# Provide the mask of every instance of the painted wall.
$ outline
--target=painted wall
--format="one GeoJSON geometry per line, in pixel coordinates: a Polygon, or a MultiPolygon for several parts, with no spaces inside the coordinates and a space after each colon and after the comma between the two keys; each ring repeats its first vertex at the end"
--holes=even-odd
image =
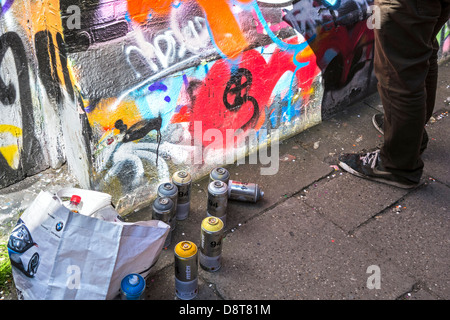
{"type": "Polygon", "coordinates": [[[0,187],[4,187],[50,167],[56,168],[60,166],[68,159],[73,163],[72,167],[82,183],[86,183],[88,175],[85,165],[88,161],[88,144],[84,145],[84,137],[82,133],[82,123],[78,114],[79,97],[73,72],[65,47],[62,23],[58,1],[31,1],[7,0],[1,1],[0,22],[0,108],[1,112],[0,125],[0,187]]]}
{"type": "MultiPolygon", "coordinates": [[[[374,1],[358,0],[342,0],[339,9],[331,11],[313,0],[292,1],[284,0],[115,0],[39,0],[35,1],[3,0],[1,13],[0,64],[0,100],[3,116],[0,120],[0,188],[50,167],[58,167],[66,161],[82,187],[111,193],[118,210],[124,214],[148,202],[159,183],[169,180],[173,172],[181,168],[189,170],[195,179],[204,175],[213,167],[240,157],[257,148],[300,132],[370,93],[375,92],[375,81],[372,70],[373,52],[373,33],[370,7],[374,1]]],[[[443,57],[448,51],[448,27],[439,34],[443,57]]]]}

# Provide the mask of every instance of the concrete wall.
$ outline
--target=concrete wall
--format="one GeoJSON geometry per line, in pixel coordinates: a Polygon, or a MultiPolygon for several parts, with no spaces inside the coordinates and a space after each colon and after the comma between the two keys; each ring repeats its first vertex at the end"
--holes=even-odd
{"type": "MultiPolygon", "coordinates": [[[[0,71],[0,101],[2,113],[0,120],[0,189],[50,167],[57,168],[66,162],[81,186],[110,193],[118,210],[124,214],[150,202],[158,184],[169,180],[173,172],[181,168],[189,170],[195,179],[204,176],[213,167],[239,158],[278,139],[284,139],[320,122],[324,118],[375,91],[376,82],[372,72],[373,50],[373,33],[369,8],[373,1],[359,0],[342,0],[340,8],[332,12],[310,0],[295,1],[275,0],[178,0],[86,0],[6,0],[1,2],[0,71]]],[[[442,45],[441,57],[449,52],[449,30],[448,26],[437,36],[442,45]]],[[[265,174],[276,174],[276,169],[265,174]]]]}

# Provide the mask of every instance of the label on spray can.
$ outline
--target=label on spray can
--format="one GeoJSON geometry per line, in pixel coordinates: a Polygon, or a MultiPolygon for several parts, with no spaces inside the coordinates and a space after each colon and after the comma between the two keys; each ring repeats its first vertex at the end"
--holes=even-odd
{"type": "Polygon", "coordinates": [[[200,252],[199,256],[200,264],[202,268],[208,271],[217,271],[221,266],[222,243],[224,232],[224,225],[221,219],[214,217],[208,217],[203,220],[201,226],[201,239],[200,252]]]}
{"type": "Polygon", "coordinates": [[[198,253],[197,247],[192,241],[182,241],[177,244],[174,249],[175,265],[175,292],[178,298],[185,300],[193,299],[198,294],[198,253]]]}
{"type": "Polygon", "coordinates": [[[163,247],[168,247],[171,243],[171,239],[176,221],[174,213],[175,208],[174,207],[173,202],[170,198],[166,197],[159,197],[153,202],[152,211],[152,217],[154,220],[158,220],[162,221],[170,226],[169,234],[168,234],[163,247]]]}
{"type": "Polygon", "coordinates": [[[263,197],[264,194],[257,184],[251,183],[245,183],[232,180],[229,180],[228,191],[228,195],[229,199],[242,201],[249,202],[256,202],[263,197]]]}
{"type": "Polygon", "coordinates": [[[191,188],[192,181],[191,177],[189,173],[185,171],[178,171],[173,174],[172,179],[172,183],[176,185],[178,189],[178,196],[177,205],[176,216],[178,220],[182,220],[186,219],[188,215],[190,210],[190,206],[191,188]]]}
{"type": "Polygon", "coordinates": [[[217,180],[211,182],[208,186],[207,212],[207,216],[213,216],[218,217],[222,220],[225,225],[226,223],[226,213],[228,201],[228,188],[225,182],[217,180]]]}

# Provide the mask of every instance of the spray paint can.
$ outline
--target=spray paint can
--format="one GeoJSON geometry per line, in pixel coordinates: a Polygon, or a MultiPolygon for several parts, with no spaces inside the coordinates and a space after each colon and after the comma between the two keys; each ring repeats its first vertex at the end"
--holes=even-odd
{"type": "Polygon", "coordinates": [[[226,218],[228,198],[228,189],[227,184],[219,180],[215,180],[210,182],[208,186],[207,211],[207,216],[212,216],[217,217],[221,219],[224,225],[226,225],[226,218]]]}
{"type": "Polygon", "coordinates": [[[189,300],[195,298],[198,292],[198,252],[197,247],[192,241],[182,241],[177,244],[174,249],[175,265],[175,292],[177,297],[183,300],[189,300]]]}
{"type": "Polygon", "coordinates": [[[144,278],[140,274],[133,273],[124,277],[121,282],[120,294],[121,300],[142,300],[144,297],[144,292],[146,285],[144,278]]]}
{"type": "Polygon", "coordinates": [[[199,257],[201,267],[208,271],[214,272],[220,269],[221,265],[222,247],[222,243],[224,232],[224,225],[221,219],[212,216],[203,219],[201,226],[201,241],[199,257]]]}
{"type": "Polygon", "coordinates": [[[228,185],[229,180],[230,176],[228,170],[222,167],[218,167],[213,169],[212,169],[210,173],[210,182],[215,181],[213,180],[218,180],[222,181],[228,185]]]}
{"type": "Polygon", "coordinates": [[[166,197],[171,199],[173,203],[174,207],[173,212],[173,218],[172,216],[173,222],[173,227],[171,224],[172,231],[174,231],[176,227],[176,212],[178,197],[178,189],[176,185],[170,182],[165,182],[167,183],[163,183],[158,186],[157,193],[158,197],[166,197]]]}
{"type": "Polygon", "coordinates": [[[172,177],[172,183],[176,185],[178,189],[178,197],[176,211],[176,216],[177,220],[183,220],[187,218],[189,214],[190,208],[190,204],[191,188],[192,180],[190,174],[187,172],[182,170],[174,173],[172,177]]]}
{"type": "Polygon", "coordinates": [[[164,245],[165,248],[170,245],[173,231],[172,225],[177,221],[174,217],[174,207],[173,202],[170,198],[166,197],[159,197],[153,202],[152,211],[152,218],[155,220],[159,220],[164,222],[170,226],[169,234],[166,238],[164,245]]]}
{"type": "Polygon", "coordinates": [[[228,189],[228,195],[229,199],[248,202],[253,202],[255,203],[263,197],[264,193],[260,188],[258,184],[250,183],[245,183],[232,180],[229,180],[228,189]]]}

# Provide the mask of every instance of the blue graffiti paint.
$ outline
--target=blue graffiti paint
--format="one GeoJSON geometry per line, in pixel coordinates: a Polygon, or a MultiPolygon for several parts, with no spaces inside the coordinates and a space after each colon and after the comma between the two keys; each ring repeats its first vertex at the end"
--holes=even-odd
{"type": "Polygon", "coordinates": [[[172,1],[171,6],[176,9],[180,7],[182,3],[182,0],[181,0],[176,4],[175,5],[172,1]]]}
{"type": "Polygon", "coordinates": [[[333,10],[338,9],[340,5],[340,0],[321,0],[322,4],[327,8],[333,10]]]}
{"type": "MultiPolygon", "coordinates": [[[[167,87],[166,85],[161,82],[157,82],[151,85],[150,85],[148,89],[152,92],[155,91],[161,91],[166,92],[168,88],[167,87]]],[[[171,100],[170,96],[165,96],[163,101],[170,102],[171,100]]]]}
{"type": "Polygon", "coordinates": [[[132,21],[130,17],[128,10],[127,12],[126,12],[124,17],[127,22],[131,24],[131,20],[132,21]]]}
{"type": "Polygon", "coordinates": [[[165,85],[161,82],[157,82],[149,86],[149,90],[152,91],[158,90],[165,91],[167,90],[167,86],[165,85]]]}
{"type": "Polygon", "coordinates": [[[7,12],[10,8],[14,2],[14,0],[8,0],[1,6],[1,10],[0,15],[1,16],[7,12]]]}
{"type": "Polygon", "coordinates": [[[185,87],[188,88],[189,86],[189,81],[186,75],[187,74],[183,74],[182,79],[183,77],[183,82],[185,87]]]}

